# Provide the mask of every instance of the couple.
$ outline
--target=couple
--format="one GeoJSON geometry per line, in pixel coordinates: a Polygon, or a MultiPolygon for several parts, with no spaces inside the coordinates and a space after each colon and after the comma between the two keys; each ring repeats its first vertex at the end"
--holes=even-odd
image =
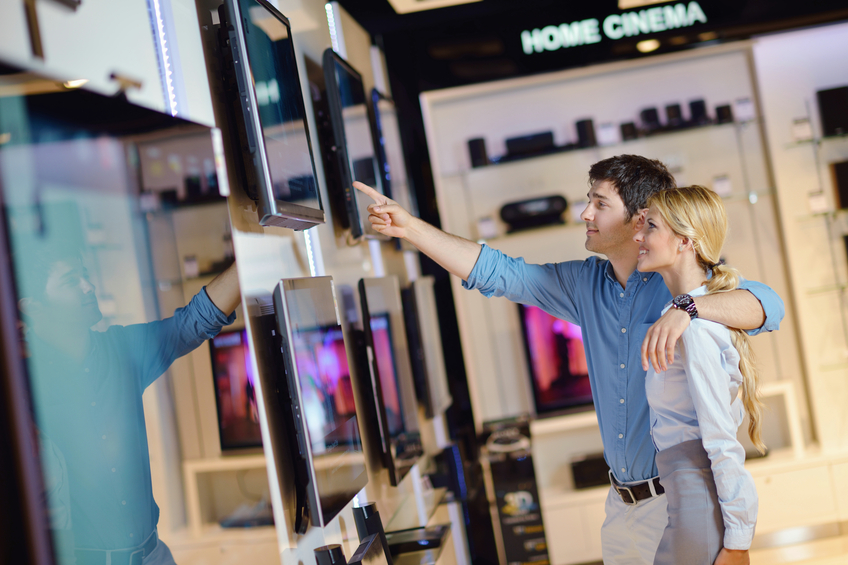
{"type": "Polygon", "coordinates": [[[360,182],[353,185],[376,201],[369,208],[371,225],[382,234],[406,239],[453,274],[461,277],[465,288],[535,306],[582,327],[592,390],[612,484],[606,503],[606,517],[602,530],[604,564],[746,564],[757,515],[757,499],[753,481],[744,467],[744,452],[735,435],[746,411],[750,414],[752,439],[759,449],[759,406],[756,396],[756,375],[745,335],[775,330],[783,316],[783,302],[765,285],[744,280],[718,260],[728,226],[723,205],[714,192],[700,187],[677,188],[673,177],[662,163],[639,156],[622,155],[600,161],[590,168],[589,204],[581,216],[587,227],[586,249],[608,257],[533,266],[482,245],[445,233],[414,217],[392,201],[360,182]],[[742,401],[735,399],[742,388],[742,401]]]}

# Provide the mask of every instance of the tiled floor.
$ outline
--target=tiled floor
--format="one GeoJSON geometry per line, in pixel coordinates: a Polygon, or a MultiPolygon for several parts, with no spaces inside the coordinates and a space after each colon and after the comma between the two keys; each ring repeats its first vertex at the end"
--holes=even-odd
{"type": "Polygon", "coordinates": [[[783,564],[804,565],[848,565],[848,535],[844,536],[832,537],[796,545],[774,548],[755,550],[750,553],[750,565],[779,565],[783,564]]]}

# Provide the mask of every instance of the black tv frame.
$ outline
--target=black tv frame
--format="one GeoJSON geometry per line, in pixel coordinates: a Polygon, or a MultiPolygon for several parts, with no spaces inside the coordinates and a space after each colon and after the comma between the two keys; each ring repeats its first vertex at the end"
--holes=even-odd
{"type": "MultiPolygon", "coordinates": [[[[257,202],[257,211],[260,225],[282,227],[297,230],[304,230],[325,222],[325,216],[316,179],[317,208],[275,199],[273,184],[262,125],[259,115],[257,97],[253,83],[239,0],[225,0],[218,10],[221,26],[219,37],[224,58],[223,71],[238,88],[225,88],[231,99],[238,97],[238,104],[233,99],[231,105],[241,107],[241,119],[236,116],[237,112],[231,108],[230,115],[237,123],[231,125],[236,137],[233,141],[240,149],[241,162],[237,167],[249,197],[257,202]]],[[[299,95],[298,100],[311,163],[313,177],[317,179],[310,135],[303,98],[299,95]]],[[[286,27],[291,38],[291,26],[289,20],[266,0],[251,0],[259,5],[286,27]]],[[[283,84],[293,78],[300,86],[300,78],[296,63],[297,57],[292,40],[291,45],[294,77],[281,77],[283,84]]]]}
{"type": "MultiPolygon", "coordinates": [[[[360,366],[368,372],[360,376],[359,385],[363,390],[363,397],[371,399],[377,420],[383,463],[388,472],[391,485],[397,487],[423,453],[423,446],[421,442],[420,428],[411,432],[406,426],[406,417],[402,418],[404,422],[403,442],[398,441],[390,435],[383,397],[379,370],[370,323],[372,313],[369,307],[366,289],[366,279],[360,279],[358,286],[362,316],[362,326],[360,346],[364,351],[360,350],[359,354],[361,359],[360,366]],[[398,452],[401,447],[404,451],[398,452]]],[[[399,399],[402,411],[407,409],[403,406],[404,393],[416,395],[413,382],[407,382],[403,371],[397,369],[397,365],[403,362],[403,356],[399,355],[398,348],[393,347],[392,355],[396,365],[396,375],[399,399]]],[[[417,420],[417,413],[406,416],[417,420]]],[[[398,340],[393,334],[392,343],[398,340]]]]}

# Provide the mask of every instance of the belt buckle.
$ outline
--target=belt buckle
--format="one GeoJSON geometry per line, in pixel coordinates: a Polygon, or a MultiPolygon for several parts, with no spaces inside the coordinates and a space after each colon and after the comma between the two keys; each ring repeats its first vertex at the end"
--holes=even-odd
{"type": "Polygon", "coordinates": [[[637,500],[633,492],[629,487],[622,485],[618,485],[613,475],[611,469],[609,472],[610,483],[622,500],[626,505],[636,505],[638,501],[637,500]],[[630,497],[630,502],[625,498],[625,494],[630,497]]]}

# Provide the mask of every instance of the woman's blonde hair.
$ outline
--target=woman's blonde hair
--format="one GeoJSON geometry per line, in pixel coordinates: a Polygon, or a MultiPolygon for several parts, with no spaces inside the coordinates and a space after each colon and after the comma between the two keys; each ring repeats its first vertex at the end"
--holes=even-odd
{"type": "MultiPolygon", "coordinates": [[[[648,206],[655,206],[664,221],[678,237],[687,238],[692,242],[697,260],[705,272],[712,272],[712,277],[705,281],[708,294],[731,291],[738,287],[740,277],[737,270],[724,265],[719,259],[727,231],[727,217],[721,198],[713,191],[704,187],[696,186],[670,188],[659,191],[649,199],[648,206]]],[[[749,419],[748,434],[755,446],[762,454],[766,451],[761,438],[761,428],[763,405],[759,392],[759,374],[746,332],[736,328],[730,328],[732,341],[740,356],[740,371],[743,375],[742,398],[749,419]]]]}

